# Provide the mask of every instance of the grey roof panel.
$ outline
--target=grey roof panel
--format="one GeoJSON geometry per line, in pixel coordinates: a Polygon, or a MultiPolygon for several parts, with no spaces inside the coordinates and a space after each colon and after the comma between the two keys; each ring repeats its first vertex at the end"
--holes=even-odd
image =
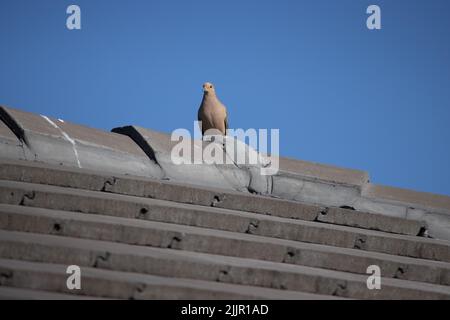
{"type": "Polygon", "coordinates": [[[145,153],[126,136],[72,124],[67,122],[10,108],[1,107],[2,121],[12,128],[20,140],[24,142],[27,153],[27,160],[37,161],[73,167],[88,168],[95,170],[109,171],[127,174],[134,174],[158,178],[163,177],[160,168],[149,161],[145,153]]]}
{"type": "MultiPolygon", "coordinates": [[[[367,172],[284,158],[280,158],[280,172],[274,176],[262,177],[255,166],[219,165],[175,165],[170,157],[174,144],[169,135],[134,126],[120,127],[107,132],[0,106],[0,271],[8,275],[0,288],[0,298],[74,298],[65,286],[65,266],[76,261],[83,269],[85,289],[78,298],[149,298],[154,299],[183,298],[253,298],[312,299],[349,298],[376,299],[450,299],[450,197],[369,184],[367,172]],[[366,268],[374,264],[381,268],[381,290],[368,290],[366,268]],[[429,234],[445,240],[428,239],[429,234]]],[[[211,142],[197,141],[197,147],[203,148],[211,142]]]]}

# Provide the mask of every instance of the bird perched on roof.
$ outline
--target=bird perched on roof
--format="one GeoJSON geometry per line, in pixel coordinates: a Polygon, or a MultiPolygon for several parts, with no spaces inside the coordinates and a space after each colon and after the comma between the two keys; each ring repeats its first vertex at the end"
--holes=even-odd
{"type": "Polygon", "coordinates": [[[207,130],[213,131],[209,129],[212,129],[218,130],[217,134],[226,135],[226,131],[228,127],[227,109],[219,100],[216,94],[214,85],[208,82],[203,84],[203,98],[200,106],[198,112],[198,121],[201,121],[201,125],[202,135],[204,135],[207,130]]]}

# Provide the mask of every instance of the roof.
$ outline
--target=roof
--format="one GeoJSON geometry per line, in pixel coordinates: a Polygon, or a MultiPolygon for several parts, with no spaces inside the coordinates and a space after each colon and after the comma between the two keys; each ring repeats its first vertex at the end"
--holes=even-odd
{"type": "Polygon", "coordinates": [[[365,299],[450,299],[450,197],[370,184],[367,172],[284,158],[280,158],[280,171],[274,176],[261,176],[252,167],[229,165],[174,165],[170,160],[171,141],[169,135],[134,126],[125,126],[106,132],[2,106],[0,113],[0,298],[90,298],[157,299],[178,298],[201,299],[209,298],[332,299],[358,298],[365,299]],[[82,290],[69,290],[66,286],[68,265],[79,265],[82,271],[82,290]],[[382,278],[381,290],[368,290],[367,285],[367,268],[372,265],[380,266],[382,278]]]}

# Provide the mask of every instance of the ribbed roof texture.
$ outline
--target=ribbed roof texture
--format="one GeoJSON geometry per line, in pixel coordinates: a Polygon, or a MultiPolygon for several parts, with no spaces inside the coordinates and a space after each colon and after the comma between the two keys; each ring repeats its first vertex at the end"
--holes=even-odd
{"type": "Polygon", "coordinates": [[[281,158],[279,172],[272,176],[262,176],[251,166],[221,165],[174,165],[170,159],[171,142],[169,135],[134,126],[125,126],[105,132],[10,108],[0,107],[0,298],[72,299],[80,298],[159,299],[347,299],[450,299],[450,197],[370,184],[368,172],[281,158]],[[81,290],[71,290],[66,287],[67,269],[71,264],[81,267],[81,290]],[[381,272],[381,290],[367,288],[367,267],[377,265],[381,272]]]}

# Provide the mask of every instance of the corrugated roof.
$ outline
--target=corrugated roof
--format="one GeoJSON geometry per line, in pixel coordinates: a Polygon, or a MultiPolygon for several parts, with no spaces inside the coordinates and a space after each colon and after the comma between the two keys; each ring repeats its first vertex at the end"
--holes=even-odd
{"type": "Polygon", "coordinates": [[[89,298],[158,299],[177,298],[200,299],[218,298],[323,299],[346,298],[377,299],[450,299],[449,197],[371,185],[365,172],[282,158],[278,175],[260,177],[249,167],[194,165],[175,166],[170,161],[170,139],[168,135],[133,126],[127,126],[106,132],[2,107],[0,128],[0,298],[89,298]],[[69,290],[66,286],[68,265],[79,265],[82,271],[82,290],[69,290]],[[379,265],[382,277],[380,290],[368,290],[366,269],[371,265],[379,265]]]}

